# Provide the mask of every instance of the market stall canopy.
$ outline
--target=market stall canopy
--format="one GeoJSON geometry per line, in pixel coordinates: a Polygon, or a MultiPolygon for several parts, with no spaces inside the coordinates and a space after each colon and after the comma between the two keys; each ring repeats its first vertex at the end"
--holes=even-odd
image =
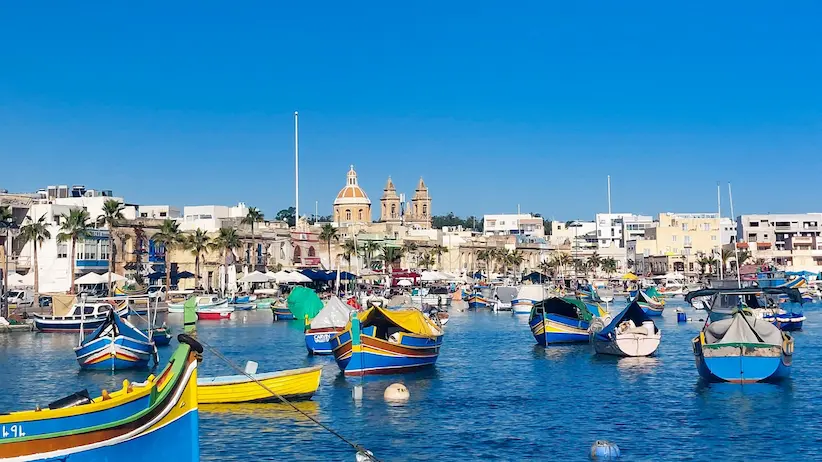
{"type": "Polygon", "coordinates": [[[335,280],[336,274],[329,271],[323,271],[311,269],[305,269],[300,271],[301,274],[307,277],[312,281],[330,281],[335,280]]]}
{"type": "Polygon", "coordinates": [[[633,273],[631,273],[629,272],[622,276],[622,279],[625,280],[631,280],[633,281],[638,279],[638,276],[633,273]]]}
{"type": "MultiPolygon", "coordinates": [[[[358,315],[361,323],[365,324],[371,319],[379,317],[383,317],[392,323],[414,334],[425,336],[437,336],[442,335],[442,331],[433,323],[430,318],[417,309],[413,308],[405,308],[393,310],[389,310],[382,308],[376,307],[366,310],[358,315]]],[[[346,327],[350,327],[350,322],[346,327]]]]}
{"type": "Polygon", "coordinates": [[[304,275],[299,272],[293,272],[281,271],[274,274],[275,279],[277,283],[281,284],[298,283],[305,283],[312,282],[310,278],[304,275]]]}
{"type": "Polygon", "coordinates": [[[105,279],[102,275],[92,272],[90,272],[80,277],[75,280],[75,285],[90,285],[106,283],[108,282],[107,276],[105,279]]]}
{"type": "Polygon", "coordinates": [[[550,278],[541,272],[534,271],[523,277],[520,281],[529,281],[533,283],[542,283],[550,278]]]}
{"type": "Polygon", "coordinates": [[[447,276],[437,271],[423,271],[421,277],[422,281],[427,282],[433,282],[449,280],[447,276]]]}
{"type": "Polygon", "coordinates": [[[266,283],[274,281],[274,279],[271,275],[257,271],[254,271],[241,278],[238,282],[243,283],[266,283]]]}
{"type": "Polygon", "coordinates": [[[15,272],[9,272],[8,277],[8,281],[9,287],[23,287],[27,285],[33,285],[33,275],[32,278],[32,284],[25,284],[25,280],[23,276],[15,272]]]}
{"type": "Polygon", "coordinates": [[[407,287],[412,286],[413,284],[410,280],[406,279],[401,279],[403,280],[399,280],[397,283],[398,286],[407,287]]]}

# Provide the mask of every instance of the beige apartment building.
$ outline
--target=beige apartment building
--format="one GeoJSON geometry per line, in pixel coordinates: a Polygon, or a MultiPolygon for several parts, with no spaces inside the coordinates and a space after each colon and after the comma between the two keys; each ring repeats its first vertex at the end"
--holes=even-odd
{"type": "Polygon", "coordinates": [[[730,236],[720,236],[720,219],[716,213],[660,213],[655,227],[646,227],[644,237],[628,242],[627,247],[628,259],[634,263],[635,270],[642,274],[663,274],[671,272],[696,274],[699,270],[698,260],[700,255],[719,254],[721,242],[730,236]]]}

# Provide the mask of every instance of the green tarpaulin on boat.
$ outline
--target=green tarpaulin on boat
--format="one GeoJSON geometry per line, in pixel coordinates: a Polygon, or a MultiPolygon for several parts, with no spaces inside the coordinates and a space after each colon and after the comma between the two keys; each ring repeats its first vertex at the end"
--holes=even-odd
{"type": "Polygon", "coordinates": [[[659,293],[655,287],[649,287],[645,292],[647,295],[651,297],[662,298],[661,294],[659,293]]]}
{"type": "Polygon", "coordinates": [[[294,315],[297,320],[303,320],[307,314],[309,320],[313,319],[323,307],[323,303],[314,290],[300,286],[296,286],[291,292],[287,299],[287,304],[288,308],[294,315]]]}

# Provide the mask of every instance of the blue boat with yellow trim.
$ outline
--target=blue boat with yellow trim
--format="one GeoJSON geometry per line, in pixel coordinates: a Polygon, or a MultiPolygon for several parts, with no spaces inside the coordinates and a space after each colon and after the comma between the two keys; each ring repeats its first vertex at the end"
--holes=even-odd
{"type": "Polygon", "coordinates": [[[635,298],[634,299],[648,316],[661,316],[664,310],[665,302],[659,293],[653,288],[649,288],[647,291],[639,290],[635,298]]]}
{"type": "Polygon", "coordinates": [[[574,343],[589,343],[588,329],[593,318],[607,314],[599,305],[586,303],[576,298],[566,298],[552,297],[547,299],[534,303],[529,320],[529,324],[532,334],[539,345],[544,346],[553,344],[574,343]]]}
{"type": "Polygon", "coordinates": [[[358,314],[354,312],[343,332],[330,339],[330,343],[336,362],[346,376],[357,376],[377,374],[392,374],[406,372],[434,366],[438,358],[443,335],[442,330],[427,316],[415,308],[404,308],[392,310],[379,307],[374,307],[358,314]]]}
{"type": "Polygon", "coordinates": [[[196,383],[197,353],[202,353],[202,346],[189,336],[179,335],[180,344],[164,370],[158,376],[150,375],[144,383],[130,383],[124,380],[122,389],[110,393],[103,389],[101,396],[92,399],[86,390],[69,395],[40,409],[0,415],[0,426],[3,430],[3,436],[0,440],[0,455],[4,460],[94,462],[110,460],[127,460],[131,462],[156,462],[158,453],[150,448],[162,448],[163,457],[170,460],[194,462],[199,460],[197,387],[196,383]]]}
{"type": "Polygon", "coordinates": [[[309,354],[314,355],[328,355],[332,354],[330,339],[343,331],[348,322],[351,313],[355,308],[345,303],[336,296],[332,296],[323,308],[313,319],[305,318],[305,329],[304,333],[306,346],[309,354]]]}
{"type": "Polygon", "coordinates": [[[80,346],[74,349],[80,367],[84,369],[107,370],[118,370],[144,367],[148,365],[149,360],[153,358],[156,364],[158,360],[157,348],[154,342],[144,333],[119,316],[115,311],[110,310],[104,323],[82,339],[80,346]]]}
{"type": "Polygon", "coordinates": [[[467,300],[469,309],[487,308],[489,303],[487,299],[479,292],[475,292],[468,296],[467,300]]]}

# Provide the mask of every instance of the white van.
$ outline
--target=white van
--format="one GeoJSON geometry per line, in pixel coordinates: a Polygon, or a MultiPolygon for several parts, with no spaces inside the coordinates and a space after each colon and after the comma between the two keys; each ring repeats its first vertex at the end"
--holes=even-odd
{"type": "Polygon", "coordinates": [[[18,307],[32,307],[34,303],[34,298],[33,293],[29,291],[19,290],[10,290],[8,293],[8,303],[11,305],[15,305],[18,307]]]}

